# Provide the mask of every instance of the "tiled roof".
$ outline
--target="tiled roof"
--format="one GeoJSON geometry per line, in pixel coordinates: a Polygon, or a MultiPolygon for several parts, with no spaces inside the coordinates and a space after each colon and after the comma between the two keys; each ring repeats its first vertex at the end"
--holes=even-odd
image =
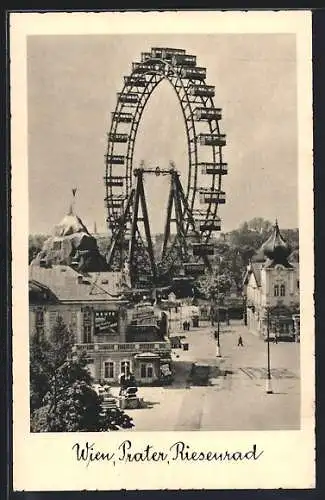
{"type": "Polygon", "coordinates": [[[243,281],[244,285],[247,285],[250,277],[253,273],[257,286],[260,287],[261,285],[261,270],[263,267],[263,263],[259,262],[252,262],[252,260],[247,268],[243,278],[243,281]]]}
{"type": "Polygon", "coordinates": [[[58,300],[57,298],[49,288],[43,284],[42,284],[35,280],[29,280],[29,302],[30,304],[34,304],[34,303],[38,304],[41,302],[47,303],[50,302],[57,302],[58,300]]]}
{"type": "Polygon", "coordinates": [[[29,270],[29,279],[34,280],[43,285],[49,288],[60,301],[85,301],[89,302],[96,301],[115,301],[121,299],[122,290],[120,285],[121,281],[121,272],[107,272],[89,273],[86,275],[81,275],[70,267],[65,265],[56,265],[49,268],[46,268],[35,265],[30,265],[29,270]],[[82,282],[78,282],[83,276],[82,282]]]}

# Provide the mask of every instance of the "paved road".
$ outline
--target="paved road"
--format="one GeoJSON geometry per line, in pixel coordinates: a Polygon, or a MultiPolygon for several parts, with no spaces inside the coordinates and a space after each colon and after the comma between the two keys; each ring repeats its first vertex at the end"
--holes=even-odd
{"type": "Polygon", "coordinates": [[[266,394],[267,343],[249,332],[238,320],[229,326],[222,325],[220,340],[222,358],[216,358],[216,344],[211,327],[198,328],[186,333],[189,351],[174,350],[175,382],[170,388],[140,388],[139,392],[149,404],[147,409],[128,411],[134,419],[136,430],[170,430],[181,431],[204,430],[277,430],[298,429],[300,417],[299,344],[285,343],[271,344],[271,359],[273,394],[266,394]],[[237,343],[239,334],[243,337],[244,347],[238,347],[237,343]]]}

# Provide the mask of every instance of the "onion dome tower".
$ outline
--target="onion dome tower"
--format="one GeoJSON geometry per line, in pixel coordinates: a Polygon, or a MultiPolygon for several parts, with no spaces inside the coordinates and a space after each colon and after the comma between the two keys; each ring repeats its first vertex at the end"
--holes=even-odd
{"type": "Polygon", "coordinates": [[[266,264],[269,266],[278,264],[282,264],[286,267],[292,267],[288,259],[291,254],[291,250],[290,246],[281,235],[277,220],[276,220],[271,234],[268,238],[251,258],[251,263],[262,264],[266,264]]]}
{"type": "Polygon", "coordinates": [[[261,249],[265,257],[270,261],[269,264],[281,264],[287,267],[291,267],[290,263],[288,262],[288,258],[291,253],[291,249],[288,243],[285,241],[280,232],[277,220],[276,221],[273,230],[272,234],[270,236],[262,246],[261,249]]]}

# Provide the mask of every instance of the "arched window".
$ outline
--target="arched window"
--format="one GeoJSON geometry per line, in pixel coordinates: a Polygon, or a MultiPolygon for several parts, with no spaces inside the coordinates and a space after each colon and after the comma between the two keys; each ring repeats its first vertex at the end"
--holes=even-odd
{"type": "Polygon", "coordinates": [[[274,296],[277,296],[275,297],[279,296],[279,287],[278,285],[274,285],[274,296]]]}
{"type": "Polygon", "coordinates": [[[285,285],[283,284],[281,284],[280,289],[280,296],[283,297],[285,296],[285,285]]]}

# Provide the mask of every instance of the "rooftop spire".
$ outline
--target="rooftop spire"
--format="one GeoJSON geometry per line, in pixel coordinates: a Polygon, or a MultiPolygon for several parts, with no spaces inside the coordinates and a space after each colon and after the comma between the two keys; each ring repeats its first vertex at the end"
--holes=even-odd
{"type": "Polygon", "coordinates": [[[75,196],[76,194],[77,188],[72,188],[72,200],[69,207],[68,215],[74,215],[75,196]]]}

